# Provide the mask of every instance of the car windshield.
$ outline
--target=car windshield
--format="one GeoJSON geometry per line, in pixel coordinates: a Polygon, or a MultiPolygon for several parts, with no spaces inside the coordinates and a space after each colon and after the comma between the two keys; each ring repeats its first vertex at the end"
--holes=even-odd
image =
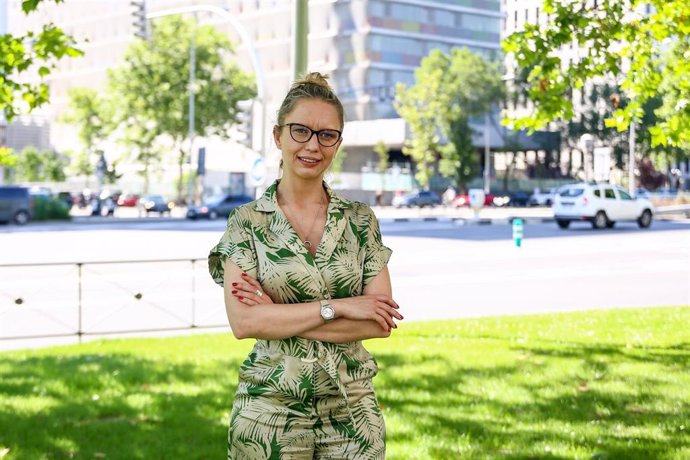
{"type": "Polygon", "coordinates": [[[226,196],[224,195],[216,195],[209,197],[206,201],[207,204],[212,205],[217,204],[221,202],[225,199],[226,196]]]}
{"type": "Polygon", "coordinates": [[[563,197],[576,197],[581,195],[585,192],[583,188],[566,188],[560,192],[560,196],[563,197]]]}

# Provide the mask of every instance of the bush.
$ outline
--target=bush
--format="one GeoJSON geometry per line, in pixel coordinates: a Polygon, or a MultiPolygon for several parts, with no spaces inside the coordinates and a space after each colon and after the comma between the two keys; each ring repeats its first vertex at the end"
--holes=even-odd
{"type": "Polygon", "coordinates": [[[42,196],[37,196],[33,198],[34,205],[33,220],[70,220],[71,218],[69,211],[64,201],[54,198],[42,196]]]}

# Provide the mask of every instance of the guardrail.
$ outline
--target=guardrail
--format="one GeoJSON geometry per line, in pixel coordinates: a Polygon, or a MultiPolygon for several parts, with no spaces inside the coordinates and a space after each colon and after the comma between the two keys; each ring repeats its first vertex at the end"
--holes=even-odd
{"type": "Polygon", "coordinates": [[[80,343],[83,336],[131,333],[157,332],[228,326],[222,291],[212,280],[206,268],[206,259],[139,260],[0,265],[0,340],[34,339],[76,336],[80,343]],[[203,269],[198,268],[201,260],[203,269]]]}

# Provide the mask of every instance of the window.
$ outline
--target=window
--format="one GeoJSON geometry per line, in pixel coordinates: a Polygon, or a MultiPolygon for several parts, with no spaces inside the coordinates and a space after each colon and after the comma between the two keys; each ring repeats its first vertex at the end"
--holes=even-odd
{"type": "Polygon", "coordinates": [[[599,189],[595,189],[593,192],[594,196],[598,198],[602,197],[601,196],[601,191],[599,189]]]}
{"type": "Polygon", "coordinates": [[[604,195],[606,199],[616,199],[614,191],[612,188],[605,188],[604,191],[604,195]]]}
{"type": "MultiPolygon", "coordinates": [[[[562,197],[575,197],[579,196],[583,194],[584,190],[583,188],[567,188],[563,190],[558,194],[562,197]]],[[[595,190],[595,195],[598,196],[598,190],[595,190]]]]}
{"type": "Polygon", "coordinates": [[[618,193],[621,199],[624,200],[632,200],[632,198],[628,193],[621,189],[618,189],[618,193]]]}
{"type": "Polygon", "coordinates": [[[453,12],[441,10],[436,10],[434,16],[434,22],[438,25],[446,26],[451,27],[455,27],[455,15],[453,12]]]}

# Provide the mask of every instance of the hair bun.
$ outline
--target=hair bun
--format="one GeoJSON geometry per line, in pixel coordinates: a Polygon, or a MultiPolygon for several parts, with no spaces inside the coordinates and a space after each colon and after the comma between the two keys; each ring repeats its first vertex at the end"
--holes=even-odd
{"type": "Polygon", "coordinates": [[[327,80],[330,77],[326,74],[322,74],[319,72],[310,72],[295,80],[292,85],[292,89],[300,86],[309,84],[316,85],[322,87],[326,89],[332,90],[327,80]]]}

